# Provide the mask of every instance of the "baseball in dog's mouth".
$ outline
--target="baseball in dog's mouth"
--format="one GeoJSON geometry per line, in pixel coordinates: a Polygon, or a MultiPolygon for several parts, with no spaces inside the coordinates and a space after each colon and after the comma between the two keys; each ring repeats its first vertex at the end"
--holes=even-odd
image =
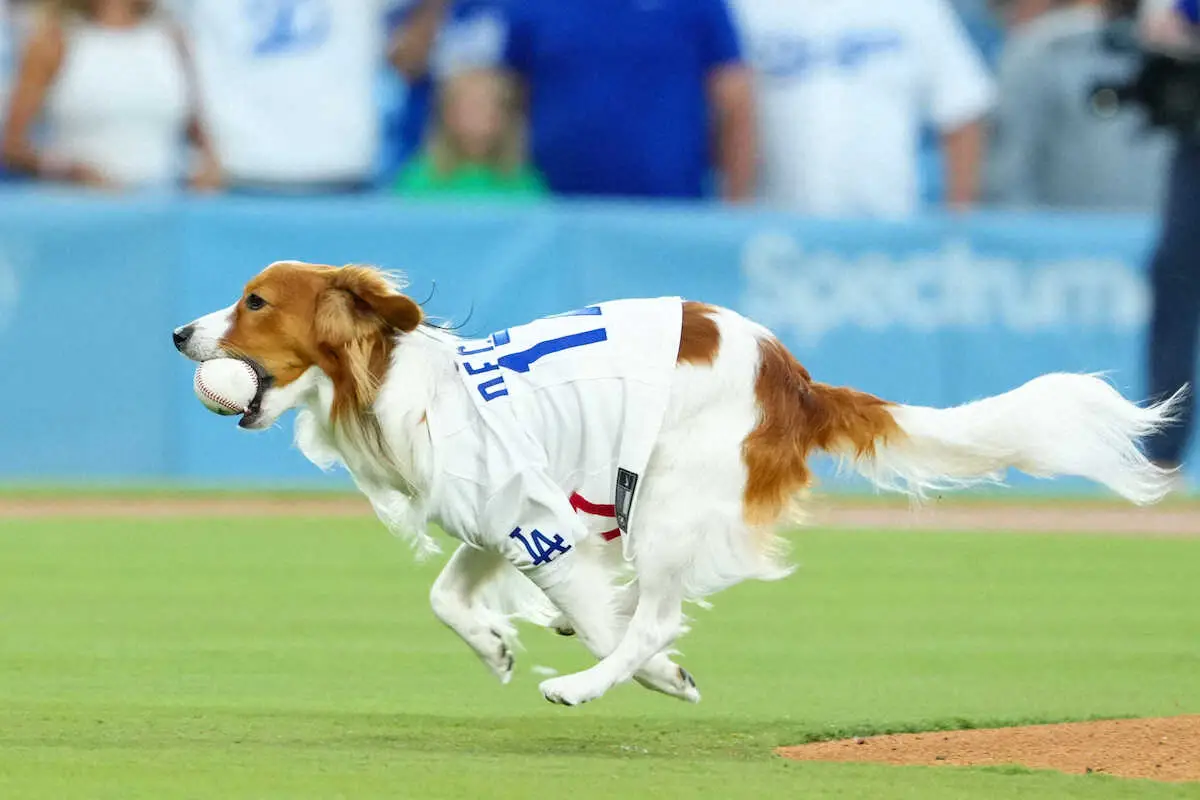
{"type": "Polygon", "coordinates": [[[257,377],[257,390],[238,424],[242,429],[253,429],[257,427],[262,415],[262,401],[267,390],[272,386],[274,379],[260,364],[253,360],[244,358],[243,360],[252,368],[257,377]]]}

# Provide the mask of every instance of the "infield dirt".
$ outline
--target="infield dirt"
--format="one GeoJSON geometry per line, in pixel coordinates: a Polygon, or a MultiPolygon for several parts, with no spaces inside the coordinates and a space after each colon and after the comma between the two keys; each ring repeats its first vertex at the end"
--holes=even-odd
{"type": "Polygon", "coordinates": [[[1200,716],[1114,720],[1007,728],[890,735],[821,742],[777,750],[785,758],[813,761],[868,762],[902,765],[996,766],[1014,764],[1036,769],[1051,769],[1074,774],[1099,773],[1128,778],[1144,778],[1165,781],[1200,781],[1200,716]]]}

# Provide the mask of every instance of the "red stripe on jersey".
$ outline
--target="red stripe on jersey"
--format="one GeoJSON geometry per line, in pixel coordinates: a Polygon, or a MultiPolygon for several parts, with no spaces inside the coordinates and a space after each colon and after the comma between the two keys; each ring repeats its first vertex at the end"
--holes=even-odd
{"type": "Polygon", "coordinates": [[[615,518],[615,505],[596,504],[589,501],[576,492],[570,496],[570,503],[573,509],[597,516],[610,517],[615,518]]]}
{"type": "MultiPolygon", "coordinates": [[[[576,492],[571,495],[569,499],[571,505],[574,510],[597,516],[615,518],[615,505],[608,505],[591,503],[576,492]]],[[[610,542],[620,537],[622,532],[618,527],[600,534],[604,541],[610,542]]]]}

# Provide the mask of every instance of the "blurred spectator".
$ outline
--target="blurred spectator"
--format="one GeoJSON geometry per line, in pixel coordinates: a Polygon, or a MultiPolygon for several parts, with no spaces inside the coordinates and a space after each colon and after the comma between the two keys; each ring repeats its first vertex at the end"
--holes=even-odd
{"type": "MultiPolygon", "coordinates": [[[[1179,467],[1193,431],[1196,408],[1197,339],[1200,334],[1200,264],[1196,263],[1200,247],[1200,136],[1180,136],[1171,165],[1161,230],[1150,272],[1153,299],[1148,351],[1148,378],[1151,391],[1155,397],[1167,397],[1186,384],[1192,386],[1180,409],[1178,422],[1148,442],[1147,454],[1162,467],[1179,467]]],[[[1194,0],[1147,0],[1139,22],[1144,37],[1152,48],[1197,51],[1200,39],[1200,5],[1194,0]]]]}
{"type": "Polygon", "coordinates": [[[388,123],[388,136],[397,156],[402,160],[419,149],[433,114],[435,78],[461,69],[494,63],[501,46],[503,25],[494,0],[416,0],[392,13],[389,26],[393,32],[388,59],[407,85],[407,95],[400,114],[388,123]]]}
{"type": "Polygon", "coordinates": [[[537,173],[526,166],[524,133],[510,80],[494,70],[482,69],[459,73],[443,82],[439,91],[438,117],[434,131],[424,153],[404,169],[396,185],[397,192],[410,196],[482,196],[516,198],[538,197],[546,194],[546,188],[537,173]]]}
{"type": "Polygon", "coordinates": [[[215,146],[233,188],[246,191],[288,192],[351,191],[369,187],[373,179],[380,136],[380,113],[376,89],[387,46],[385,16],[402,0],[175,0],[194,38],[199,78],[215,146]]]}
{"type": "Polygon", "coordinates": [[[993,88],[980,58],[946,0],[734,0],[757,78],[762,158],[760,195],[770,204],[806,214],[894,216],[912,215],[919,207],[918,152],[923,123],[932,123],[939,133],[946,169],[947,198],[956,208],[970,205],[976,198],[983,145],[982,118],[992,104],[993,88]]]}
{"type": "Polygon", "coordinates": [[[992,11],[998,17],[1010,36],[1051,9],[1056,5],[1056,0],[991,0],[992,11]]]}
{"type": "MultiPolygon", "coordinates": [[[[16,58],[15,53],[17,40],[8,0],[0,0],[0,131],[7,117],[8,99],[14,71],[16,58]]],[[[0,157],[0,181],[9,180],[10,174],[2,157],[0,157]]]]}
{"type": "Polygon", "coordinates": [[[1003,45],[1004,30],[997,19],[992,7],[995,0],[950,0],[971,40],[979,51],[989,69],[994,68],[1003,45]]]}
{"type": "MultiPolygon", "coordinates": [[[[7,118],[10,95],[16,75],[19,54],[32,26],[31,19],[34,15],[31,8],[33,4],[32,0],[0,0],[0,132],[7,118]]],[[[6,181],[13,177],[0,152],[0,181],[6,181]]]]}
{"type": "Polygon", "coordinates": [[[1104,44],[1103,35],[1107,20],[1100,0],[1036,0],[1041,12],[1029,12],[1027,0],[1009,0],[998,4],[1009,20],[1022,19],[1008,40],[999,68],[1000,101],[993,123],[987,178],[987,199],[1004,205],[1106,210],[1153,210],[1161,203],[1171,142],[1166,133],[1147,131],[1145,115],[1135,108],[1101,116],[1088,103],[1096,85],[1124,83],[1138,67],[1136,55],[1117,53],[1104,44]]]}
{"type": "Polygon", "coordinates": [[[28,41],[12,91],[3,134],[3,156],[10,170],[43,178],[101,187],[160,187],[174,184],[183,173],[185,132],[199,148],[200,162],[192,177],[192,186],[209,190],[219,185],[221,176],[197,113],[191,63],[184,35],[147,0],[58,0],[45,4],[45,16],[28,41]],[[44,124],[45,146],[34,145],[33,127],[40,119],[44,124]]]}
{"type": "Polygon", "coordinates": [[[1189,50],[1194,53],[1200,48],[1200,44],[1194,30],[1198,13],[1196,0],[1143,0],[1139,3],[1134,0],[1126,0],[1136,5],[1129,13],[1136,14],[1140,33],[1144,40],[1151,43],[1154,49],[1171,51],[1178,50],[1189,50]]]}
{"type": "Polygon", "coordinates": [[[0,0],[0,116],[7,111],[8,100],[18,64],[18,57],[32,26],[32,19],[35,15],[33,7],[35,4],[33,0],[0,0]]]}
{"type": "Polygon", "coordinates": [[[16,39],[13,20],[9,8],[8,0],[0,0],[0,108],[6,109],[11,81],[15,65],[15,59],[16,39]]]}
{"type": "Polygon", "coordinates": [[[696,199],[711,192],[708,182],[715,167],[724,183],[718,191],[728,200],[748,200],[754,184],[755,146],[752,86],[724,0],[511,0],[506,7],[507,37],[503,60],[523,81],[527,90],[532,158],[554,192],[562,194],[696,199]]]}

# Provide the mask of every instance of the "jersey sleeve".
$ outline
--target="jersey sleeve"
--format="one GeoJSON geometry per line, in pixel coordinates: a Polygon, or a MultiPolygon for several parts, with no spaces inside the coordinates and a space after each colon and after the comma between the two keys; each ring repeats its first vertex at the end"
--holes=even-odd
{"type": "Polygon", "coordinates": [[[469,545],[499,552],[540,586],[551,585],[560,566],[568,560],[587,532],[565,493],[549,474],[545,450],[509,414],[474,405],[475,390],[464,387],[462,392],[446,392],[442,401],[430,409],[428,420],[434,446],[437,478],[432,494],[436,499],[436,517],[445,529],[469,545]]]}
{"type": "Polygon", "coordinates": [[[484,506],[484,536],[494,548],[505,554],[509,561],[542,588],[554,585],[557,574],[574,554],[575,547],[586,535],[585,527],[573,509],[568,498],[543,470],[530,466],[513,472],[498,486],[484,506]]]}
{"type": "Polygon", "coordinates": [[[984,116],[995,102],[995,88],[983,62],[950,4],[945,0],[926,0],[922,5],[923,13],[915,16],[914,21],[925,57],[926,110],[931,121],[942,131],[951,130],[984,116]]]}

